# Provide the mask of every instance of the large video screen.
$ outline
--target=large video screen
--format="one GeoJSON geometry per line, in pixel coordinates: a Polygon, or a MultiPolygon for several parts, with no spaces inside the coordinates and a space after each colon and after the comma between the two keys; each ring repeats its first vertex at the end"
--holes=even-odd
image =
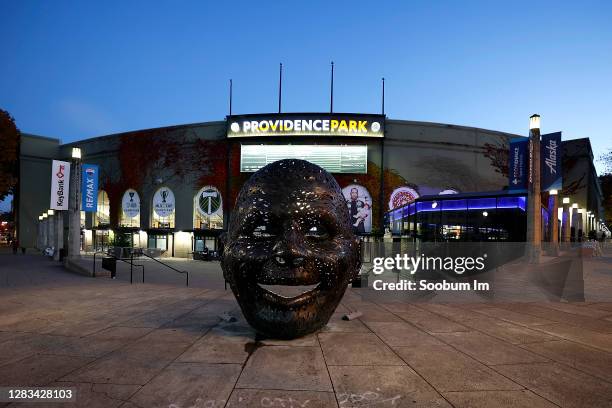
{"type": "Polygon", "coordinates": [[[318,165],[332,173],[354,173],[363,174],[367,173],[367,145],[249,145],[243,144],[241,147],[241,172],[254,172],[268,164],[282,159],[293,158],[306,160],[318,165]]]}

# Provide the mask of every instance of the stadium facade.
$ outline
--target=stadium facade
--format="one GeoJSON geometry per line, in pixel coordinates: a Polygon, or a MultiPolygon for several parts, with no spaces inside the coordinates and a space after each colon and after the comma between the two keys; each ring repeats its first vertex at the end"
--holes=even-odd
{"type": "MultiPolygon", "coordinates": [[[[409,219],[419,205],[421,210],[439,200],[447,202],[452,194],[461,199],[496,199],[488,214],[500,216],[488,218],[487,228],[496,233],[479,235],[478,239],[524,240],[524,230],[511,227],[514,222],[524,225],[521,191],[508,192],[509,143],[525,136],[465,126],[389,119],[381,115],[359,114],[289,113],[228,116],[225,120],[134,131],[97,137],[65,144],[56,139],[26,134],[22,135],[20,172],[22,181],[18,190],[18,236],[23,247],[41,247],[39,216],[50,208],[52,160],[70,161],[73,147],[82,149],[81,163],[97,165],[99,170],[96,197],[86,198],[96,204],[92,212],[81,212],[82,250],[104,250],[119,234],[136,247],[157,248],[166,256],[188,257],[206,247],[211,250],[219,249],[219,236],[227,225],[236,196],[250,174],[268,163],[283,158],[302,158],[320,165],[332,173],[342,187],[355,231],[365,235],[409,235],[415,239],[477,239],[465,234],[460,217],[448,222],[438,219],[433,236],[413,223],[427,225],[428,220],[409,219]],[[516,203],[511,209],[501,207],[516,203]],[[415,210],[409,215],[411,203],[415,210]]],[[[601,228],[598,220],[603,218],[601,195],[589,139],[563,141],[563,189],[558,193],[585,214],[584,223],[576,224],[575,237],[601,228]]],[[[547,220],[556,219],[544,205],[542,210],[547,220]]],[[[463,210],[468,218],[471,202],[467,201],[463,210]]]]}

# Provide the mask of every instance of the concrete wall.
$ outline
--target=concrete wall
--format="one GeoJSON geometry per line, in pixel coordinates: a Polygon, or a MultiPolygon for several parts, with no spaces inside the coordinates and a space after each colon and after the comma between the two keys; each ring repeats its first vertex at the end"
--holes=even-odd
{"type": "Polygon", "coordinates": [[[486,155],[487,149],[497,148],[508,151],[508,144],[511,139],[521,137],[513,134],[459,126],[430,123],[388,120],[386,124],[385,153],[385,167],[396,171],[422,195],[435,194],[447,188],[462,192],[493,191],[503,189],[507,184],[507,177],[497,170],[486,155]]]}

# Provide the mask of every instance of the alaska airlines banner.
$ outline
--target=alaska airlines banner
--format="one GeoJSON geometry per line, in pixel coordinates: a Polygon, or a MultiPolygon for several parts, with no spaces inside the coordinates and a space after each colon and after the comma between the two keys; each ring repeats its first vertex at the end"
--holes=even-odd
{"type": "Polygon", "coordinates": [[[227,121],[227,138],[244,137],[281,136],[341,136],[364,137],[384,137],[384,115],[354,114],[329,114],[305,113],[303,114],[277,114],[228,116],[227,121]]]}
{"type": "Polygon", "coordinates": [[[528,139],[522,139],[520,140],[515,140],[510,142],[509,173],[509,190],[523,190],[527,188],[528,179],[527,175],[528,167],[528,139]]]}
{"type": "Polygon", "coordinates": [[[541,146],[540,150],[541,154],[541,191],[562,190],[561,150],[561,132],[546,134],[541,136],[541,146]]]}
{"type": "Polygon", "coordinates": [[[98,184],[99,168],[97,165],[89,164],[83,164],[81,178],[82,187],[81,185],[82,194],[81,203],[82,201],[81,210],[87,212],[97,212],[98,184]]]}
{"type": "Polygon", "coordinates": [[[69,206],[68,194],[69,192],[70,166],[69,162],[53,160],[52,165],[51,186],[50,209],[57,210],[68,210],[69,206]]]}

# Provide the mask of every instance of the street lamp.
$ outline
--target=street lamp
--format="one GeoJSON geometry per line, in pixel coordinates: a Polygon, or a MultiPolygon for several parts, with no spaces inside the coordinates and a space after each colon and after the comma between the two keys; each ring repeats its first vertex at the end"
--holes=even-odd
{"type": "Polygon", "coordinates": [[[80,203],[81,185],[80,181],[82,152],[79,147],[73,147],[72,150],[71,182],[70,183],[73,187],[70,196],[68,231],[68,250],[67,254],[69,258],[80,257],[80,237],[81,233],[80,214],[80,203]]]}
{"type": "Polygon", "coordinates": [[[549,229],[551,246],[550,251],[553,256],[557,256],[559,252],[559,226],[558,217],[559,219],[558,210],[558,190],[554,189],[550,189],[549,193],[552,203],[551,214],[549,224],[549,229]]]}
{"type": "Polygon", "coordinates": [[[41,230],[41,244],[43,251],[47,246],[48,248],[48,242],[49,238],[48,233],[48,219],[47,221],[48,215],[46,211],[39,216],[42,217],[41,230]]]}
{"type": "Polygon", "coordinates": [[[529,180],[527,214],[527,253],[526,260],[530,263],[539,263],[541,248],[541,229],[542,219],[541,215],[540,162],[540,116],[536,114],[529,117],[529,180]]]}
{"type": "Polygon", "coordinates": [[[47,246],[56,248],[56,232],[54,226],[56,218],[55,216],[55,212],[52,208],[51,209],[47,210],[48,221],[47,219],[47,246]]]}
{"type": "Polygon", "coordinates": [[[534,115],[530,116],[529,127],[530,130],[536,130],[534,129],[540,130],[540,115],[536,114],[532,114],[534,115]]]}
{"type": "Polygon", "coordinates": [[[569,197],[564,197],[562,200],[563,213],[562,214],[562,242],[569,243],[571,239],[571,231],[572,215],[570,209],[570,203],[571,201],[569,197]]]}

